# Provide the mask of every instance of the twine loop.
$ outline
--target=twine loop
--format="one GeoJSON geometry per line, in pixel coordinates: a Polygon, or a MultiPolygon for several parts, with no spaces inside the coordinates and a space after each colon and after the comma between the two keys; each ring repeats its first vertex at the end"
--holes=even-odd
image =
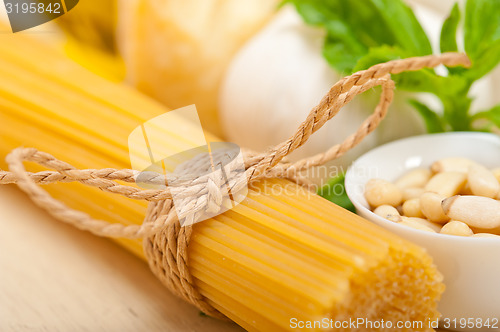
{"type": "MultiPolygon", "coordinates": [[[[163,189],[144,189],[116,182],[135,183],[139,176],[139,172],[127,169],[91,169],[81,170],[50,155],[32,148],[17,148],[6,157],[10,172],[0,171],[0,184],[15,183],[39,206],[59,220],[100,236],[116,238],[144,238],[144,248],[150,267],[155,274],[169,289],[207,314],[220,318],[225,317],[209,304],[196,288],[189,272],[187,250],[192,231],[191,224],[182,227],[173,204],[171,191],[163,189]],[[143,224],[127,226],[96,219],[81,211],[74,210],[52,197],[38,185],[59,182],[72,182],[76,181],[115,194],[119,194],[132,199],[150,201],[143,224]],[[23,165],[25,161],[35,162],[51,170],[37,173],[28,173],[23,165]]],[[[377,127],[384,117],[393,98],[394,84],[389,75],[407,71],[415,71],[425,68],[433,68],[439,65],[454,66],[471,66],[466,54],[452,53],[439,54],[391,61],[379,64],[345,77],[336,83],[313,109],[292,136],[266,153],[260,154],[245,150],[244,180],[249,183],[264,178],[287,178],[303,185],[308,184],[299,174],[303,171],[340,157],[358,144],[377,127]],[[379,102],[374,111],[360,126],[357,131],[325,152],[292,163],[283,161],[285,157],[301,146],[318,130],[356,96],[377,86],[382,86],[382,91],[379,102]]],[[[212,176],[208,173],[201,181],[199,177],[189,177],[192,165],[185,169],[184,176],[179,178],[179,186],[187,197],[197,196],[194,206],[187,206],[186,210],[216,212],[221,204],[224,187],[238,188],[242,181],[231,183],[212,176]]],[[[140,175],[153,184],[165,184],[165,177],[154,172],[144,173],[140,175]]]]}

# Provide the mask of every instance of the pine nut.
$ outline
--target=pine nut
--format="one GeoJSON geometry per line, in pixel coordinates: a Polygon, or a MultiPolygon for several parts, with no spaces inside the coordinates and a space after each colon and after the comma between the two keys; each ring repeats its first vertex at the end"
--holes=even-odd
{"type": "Polygon", "coordinates": [[[447,222],[450,218],[444,213],[441,202],[446,198],[436,193],[430,192],[425,192],[420,198],[420,208],[424,216],[432,222],[442,223],[447,222]]]}
{"type": "Polygon", "coordinates": [[[500,239],[500,236],[495,234],[487,233],[477,233],[471,236],[473,236],[473,237],[490,238],[495,238],[500,239]]]}
{"type": "Polygon", "coordinates": [[[401,220],[404,222],[415,223],[417,223],[424,226],[429,228],[436,232],[440,232],[442,226],[435,223],[431,222],[426,219],[414,217],[409,217],[401,216],[401,220]]]}
{"type": "Polygon", "coordinates": [[[476,164],[470,166],[468,174],[468,183],[472,191],[473,195],[486,197],[493,198],[497,197],[500,190],[500,184],[497,180],[495,176],[491,171],[484,167],[480,165],[476,164]]]}
{"type": "Polygon", "coordinates": [[[406,201],[414,198],[418,198],[425,192],[425,188],[410,187],[402,189],[403,201],[406,201]]]}
{"type": "Polygon", "coordinates": [[[399,188],[394,184],[388,181],[380,179],[371,179],[366,183],[365,190],[365,197],[368,203],[373,207],[377,207],[383,205],[388,205],[397,206],[401,203],[402,199],[402,194],[399,188]]]}
{"type": "MultiPolygon", "coordinates": [[[[492,170],[493,175],[494,175],[499,183],[500,183],[500,168],[497,168],[492,170]]],[[[500,190],[499,193],[497,195],[496,199],[499,200],[500,200],[500,190]]]]}
{"type": "Polygon", "coordinates": [[[447,157],[449,158],[444,158],[437,161],[432,164],[431,167],[432,172],[436,173],[447,172],[456,172],[467,173],[470,166],[477,163],[469,159],[460,157],[447,157]]]}
{"type": "Polygon", "coordinates": [[[444,172],[438,173],[432,177],[426,185],[424,190],[437,193],[445,197],[453,196],[457,194],[461,191],[465,184],[467,179],[467,175],[465,173],[453,171],[454,172],[444,172]]]}
{"type": "Polygon", "coordinates": [[[398,223],[398,224],[410,227],[416,229],[425,231],[433,233],[435,233],[437,232],[433,229],[421,223],[417,222],[414,220],[410,220],[406,219],[398,223]]]}
{"type": "Polygon", "coordinates": [[[411,187],[418,187],[422,188],[428,182],[432,175],[431,170],[420,168],[416,168],[418,169],[414,169],[400,177],[395,183],[400,189],[403,189],[411,187]]]}
{"type": "Polygon", "coordinates": [[[455,220],[452,220],[444,225],[439,233],[444,234],[450,235],[465,236],[472,236],[473,232],[467,224],[463,222],[455,220]]]}
{"type": "Polygon", "coordinates": [[[485,197],[477,196],[461,196],[457,195],[443,200],[442,207],[445,214],[452,219],[461,221],[472,227],[487,229],[492,229],[500,226],[500,201],[485,197]]]}
{"type": "Polygon", "coordinates": [[[494,175],[499,183],[500,183],[500,167],[498,168],[496,168],[491,171],[494,175]]]}
{"type": "Polygon", "coordinates": [[[420,207],[420,200],[419,198],[416,198],[405,201],[402,206],[403,212],[404,215],[408,217],[416,217],[420,218],[424,217],[420,207]]]}
{"type": "Polygon", "coordinates": [[[382,217],[395,222],[399,222],[401,218],[399,213],[397,209],[392,206],[388,205],[382,205],[378,207],[372,212],[382,217]]]}
{"type": "Polygon", "coordinates": [[[473,195],[471,188],[468,182],[467,182],[463,188],[459,193],[461,195],[473,195]]]}
{"type": "Polygon", "coordinates": [[[439,159],[431,165],[431,170],[420,168],[412,169],[393,183],[380,179],[373,179],[368,181],[365,187],[365,197],[375,214],[391,221],[417,229],[445,234],[465,236],[500,238],[500,167],[489,170],[471,159],[457,157],[439,159]]]}

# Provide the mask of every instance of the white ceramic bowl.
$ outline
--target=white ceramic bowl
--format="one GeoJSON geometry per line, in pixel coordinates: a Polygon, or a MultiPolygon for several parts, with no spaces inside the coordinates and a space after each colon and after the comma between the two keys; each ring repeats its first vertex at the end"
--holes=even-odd
{"type": "MultiPolygon", "coordinates": [[[[372,178],[380,178],[392,181],[414,167],[428,167],[435,161],[444,157],[460,156],[472,159],[488,167],[500,167],[500,137],[493,134],[464,132],[417,136],[395,141],[372,150],[361,157],[351,166],[346,175],[346,191],[357,210],[358,214],[403,237],[425,248],[433,257],[438,268],[444,276],[446,290],[438,307],[442,315],[442,322],[450,319],[453,326],[453,319],[478,319],[497,318],[497,329],[482,329],[486,331],[500,331],[500,240],[493,238],[473,238],[445,235],[417,230],[391,222],[371,212],[363,195],[365,183],[372,178]]],[[[458,326],[452,330],[469,330],[458,326]]]]}

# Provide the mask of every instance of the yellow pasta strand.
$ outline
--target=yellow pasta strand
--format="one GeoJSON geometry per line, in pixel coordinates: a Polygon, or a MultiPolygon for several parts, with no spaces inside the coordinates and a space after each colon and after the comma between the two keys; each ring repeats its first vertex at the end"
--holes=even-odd
{"type": "MultiPolygon", "coordinates": [[[[436,304],[443,289],[440,276],[433,266],[430,257],[420,248],[321,198],[286,180],[274,179],[252,184],[248,196],[237,206],[223,214],[195,225],[188,251],[190,271],[199,290],[210,304],[249,331],[291,331],[290,320],[317,321],[326,318],[336,321],[359,317],[369,319],[426,321],[437,317],[436,304]]],[[[23,36],[4,34],[0,38],[0,154],[4,156],[18,146],[35,147],[80,168],[130,168],[127,141],[132,130],[146,121],[168,111],[157,103],[122,85],[108,82],[90,73],[46,46],[23,36]]],[[[50,193],[70,206],[88,212],[94,217],[128,225],[141,223],[146,209],[145,202],[119,197],[79,184],[55,184],[46,187],[50,193]]],[[[163,138],[163,149],[174,154],[194,144],[191,135],[197,128],[184,118],[174,118],[180,132],[165,132],[156,127],[154,139],[163,138]]],[[[144,257],[141,241],[118,239],[119,243],[140,257],[144,257]]],[[[206,132],[208,141],[217,140],[206,132]]],[[[41,167],[32,167],[31,171],[40,171],[41,167]]],[[[0,167],[5,168],[5,163],[1,160],[0,167]]],[[[149,157],[143,153],[144,161],[149,157]]]]}

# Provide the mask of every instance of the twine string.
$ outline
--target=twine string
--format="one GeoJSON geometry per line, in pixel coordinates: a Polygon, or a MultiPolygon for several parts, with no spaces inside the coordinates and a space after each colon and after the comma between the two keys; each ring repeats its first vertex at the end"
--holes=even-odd
{"type": "MultiPolygon", "coordinates": [[[[47,211],[57,219],[100,236],[127,238],[144,238],[144,250],[151,269],[162,282],[175,293],[194,305],[207,314],[220,318],[225,317],[209,304],[196,288],[189,272],[187,250],[192,231],[192,226],[181,227],[173,205],[172,196],[168,190],[144,189],[121,184],[116,181],[135,183],[139,172],[127,169],[92,169],[80,170],[67,163],[57,159],[50,154],[31,148],[19,148],[12,151],[6,159],[10,172],[0,171],[0,184],[15,183],[22,190],[39,206],[47,211]],[[38,185],[59,182],[74,182],[76,181],[114,194],[118,194],[133,199],[150,201],[144,221],[141,225],[124,225],[96,219],[84,212],[72,209],[50,195],[38,185]],[[26,172],[24,161],[34,162],[51,170],[35,173],[26,172]]],[[[291,137],[266,153],[260,154],[245,150],[245,184],[262,178],[279,177],[291,179],[300,184],[307,185],[307,181],[300,176],[300,172],[338,158],[357,145],[378,126],[385,116],[393,98],[394,84],[389,75],[409,71],[415,71],[425,68],[433,68],[439,65],[470,67],[470,62],[466,54],[451,53],[395,60],[379,64],[345,77],[336,83],[313,109],[291,137]],[[338,144],[324,152],[292,163],[284,161],[284,158],[307,142],[309,138],[356,96],[376,86],[382,86],[382,91],[379,102],[374,111],[360,126],[357,131],[338,144]]],[[[186,196],[195,195],[205,204],[215,203],[208,200],[220,198],[219,190],[224,190],[227,184],[222,181],[215,181],[216,185],[206,186],[200,190],[200,185],[195,178],[184,182],[186,196]]],[[[164,176],[151,174],[150,181],[164,183],[164,176]]],[[[242,186],[241,180],[234,187],[242,186]]]]}

